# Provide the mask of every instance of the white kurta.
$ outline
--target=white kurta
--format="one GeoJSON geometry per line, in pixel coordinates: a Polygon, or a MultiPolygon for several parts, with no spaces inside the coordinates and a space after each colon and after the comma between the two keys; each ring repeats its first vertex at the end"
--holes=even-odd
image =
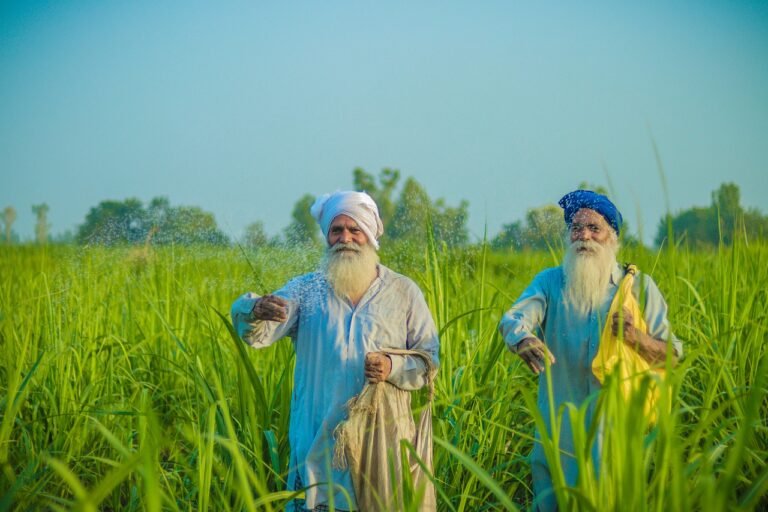
{"type": "MultiPolygon", "coordinates": [[[[231,311],[234,326],[242,339],[254,348],[265,347],[286,336],[293,338],[296,354],[289,434],[291,452],[288,488],[293,490],[297,471],[304,486],[319,484],[306,490],[306,506],[311,509],[329,501],[329,482],[340,485],[354,498],[353,486],[348,472],[332,469],[333,447],[332,431],[345,416],[345,405],[349,399],[360,392],[365,384],[364,363],[366,353],[388,348],[416,349],[430,353],[437,367],[439,345],[437,331],[422,293],[412,280],[379,264],[377,277],[356,307],[336,294],[321,273],[311,273],[293,279],[274,294],[288,300],[288,320],[283,323],[256,320],[250,315],[258,295],[249,292],[236,300],[231,311]]],[[[424,364],[419,358],[411,356],[391,356],[393,367],[387,381],[405,390],[419,389],[427,382],[424,364]]],[[[341,509],[355,508],[355,503],[348,504],[342,492],[335,492],[334,505],[341,509]]]]}

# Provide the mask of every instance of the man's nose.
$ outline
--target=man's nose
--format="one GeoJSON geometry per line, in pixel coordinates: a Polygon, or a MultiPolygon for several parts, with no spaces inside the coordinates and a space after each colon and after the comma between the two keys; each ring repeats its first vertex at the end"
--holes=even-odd
{"type": "Polygon", "coordinates": [[[345,229],[341,233],[340,237],[340,241],[343,243],[349,243],[352,241],[352,237],[351,232],[345,229]]]}
{"type": "Polygon", "coordinates": [[[577,228],[575,231],[575,239],[579,241],[586,241],[590,239],[591,235],[590,231],[583,227],[581,228],[577,228]]]}

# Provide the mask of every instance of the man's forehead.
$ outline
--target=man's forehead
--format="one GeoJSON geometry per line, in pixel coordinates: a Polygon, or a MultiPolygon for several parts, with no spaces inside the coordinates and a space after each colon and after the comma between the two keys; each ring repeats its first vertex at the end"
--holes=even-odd
{"type": "Polygon", "coordinates": [[[588,208],[582,208],[576,212],[572,218],[572,223],[581,224],[590,224],[607,225],[608,223],[602,215],[596,211],[588,208]]]}
{"type": "Polygon", "coordinates": [[[331,224],[331,227],[338,226],[359,227],[356,221],[350,217],[344,214],[340,214],[334,218],[331,224]]]}

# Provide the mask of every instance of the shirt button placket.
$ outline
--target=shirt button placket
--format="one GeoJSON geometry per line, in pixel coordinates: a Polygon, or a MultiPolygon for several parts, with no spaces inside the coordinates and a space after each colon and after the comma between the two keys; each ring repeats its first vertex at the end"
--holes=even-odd
{"type": "Polygon", "coordinates": [[[353,309],[350,318],[348,333],[347,342],[344,348],[344,354],[346,360],[349,354],[349,348],[351,345],[354,338],[355,332],[356,310],[357,309],[353,309]]]}

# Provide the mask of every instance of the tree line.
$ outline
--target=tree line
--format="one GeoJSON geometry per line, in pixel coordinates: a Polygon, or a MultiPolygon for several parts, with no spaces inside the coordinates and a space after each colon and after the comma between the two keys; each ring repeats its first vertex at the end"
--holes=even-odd
{"type": "MultiPolygon", "coordinates": [[[[171,206],[169,198],[155,197],[146,206],[136,198],[103,201],[91,208],[71,241],[84,245],[154,244],[159,245],[228,245],[233,242],[217,225],[214,215],[196,206],[171,206]]],[[[463,199],[457,206],[449,206],[443,198],[432,199],[416,179],[408,177],[401,183],[400,170],[385,168],[376,176],[359,167],[353,170],[353,189],[369,193],[378,204],[387,239],[407,244],[423,244],[430,234],[440,243],[452,248],[471,244],[467,225],[469,203],[463,199]]],[[[654,242],[657,247],[667,243],[686,243],[697,247],[716,246],[721,243],[731,244],[740,232],[749,239],[763,238],[768,235],[768,217],[756,209],[745,209],[740,203],[740,190],[735,183],[723,183],[712,195],[711,205],[704,207],[693,207],[674,214],[667,214],[659,222],[654,242]]],[[[500,232],[488,241],[495,250],[547,249],[561,243],[564,233],[561,209],[554,203],[528,209],[523,219],[504,224],[500,232]]],[[[316,197],[305,193],[294,205],[290,222],[280,235],[268,237],[263,222],[256,221],[248,225],[243,236],[238,242],[250,247],[304,244],[320,246],[322,242],[316,223],[308,211],[316,197]]],[[[35,240],[40,244],[50,241],[47,203],[32,206],[32,211],[36,215],[35,240]]],[[[3,209],[4,239],[7,245],[19,240],[12,227],[17,215],[12,205],[3,209]]],[[[631,234],[625,223],[621,241],[626,245],[639,244],[639,240],[631,234]]],[[[588,188],[610,196],[605,188],[582,183],[579,188],[588,188]]]]}
{"type": "MultiPolygon", "coordinates": [[[[387,239],[406,243],[423,242],[428,237],[430,226],[434,238],[452,247],[467,245],[469,241],[469,232],[467,226],[469,202],[461,201],[458,206],[449,206],[442,198],[435,200],[431,199],[422,185],[412,177],[406,178],[397,192],[401,176],[399,170],[386,168],[382,170],[377,177],[357,167],[353,172],[353,184],[355,190],[367,192],[377,203],[387,239]]],[[[244,241],[247,245],[254,246],[285,243],[292,244],[300,243],[318,245],[322,244],[318,227],[316,222],[310,213],[310,208],[316,198],[310,194],[305,194],[294,205],[290,224],[283,230],[282,237],[267,238],[263,223],[258,221],[247,226],[244,241]]]]}
{"type": "Polygon", "coordinates": [[[654,242],[657,247],[665,243],[686,242],[694,246],[716,246],[721,242],[729,246],[741,234],[749,240],[768,237],[768,217],[755,208],[745,209],[740,203],[740,189],[735,183],[723,183],[717,190],[712,192],[711,203],[706,207],[692,207],[675,215],[667,214],[659,222],[654,242]]]}

